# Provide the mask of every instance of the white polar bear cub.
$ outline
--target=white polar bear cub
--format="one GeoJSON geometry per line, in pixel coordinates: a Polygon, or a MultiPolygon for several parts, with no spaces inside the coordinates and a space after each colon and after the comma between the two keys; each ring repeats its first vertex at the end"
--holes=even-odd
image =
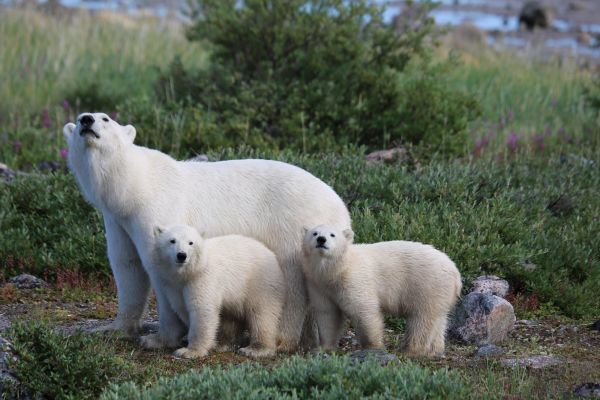
{"type": "MultiPolygon", "coordinates": [[[[185,325],[189,327],[188,336],[188,346],[175,351],[174,356],[187,358],[204,357],[215,347],[220,317],[228,323],[233,320],[246,322],[250,332],[250,345],[239,350],[241,354],[252,357],[270,356],[275,354],[279,321],[285,298],[285,280],[275,255],[261,243],[253,239],[238,235],[227,235],[204,240],[194,227],[177,225],[168,229],[156,228],[155,271],[149,271],[162,287],[170,306],[185,325]]],[[[141,344],[147,348],[160,348],[170,345],[162,340],[160,333],[141,337],[141,344]]]]}
{"type": "Polygon", "coordinates": [[[327,349],[336,349],[344,315],[350,318],[356,330],[361,346],[368,348],[383,348],[384,313],[406,317],[406,328],[405,351],[411,356],[432,356],[444,354],[445,333],[448,314],[460,294],[462,284],[459,271],[447,255],[430,246],[415,242],[393,241],[370,244],[352,244],[353,232],[349,229],[341,231],[327,225],[320,225],[310,230],[306,229],[303,245],[304,259],[303,267],[307,278],[310,302],[315,310],[321,346],[327,349]]]}
{"type": "Polygon", "coordinates": [[[308,303],[302,266],[302,227],[325,223],[341,228],[350,226],[350,216],[344,203],[331,187],[301,168],[281,162],[268,160],[234,160],[215,162],[200,162],[178,161],[161,152],[134,144],[136,130],[132,125],[122,126],[103,113],[84,113],[79,116],[75,124],[69,123],[64,126],[64,135],[68,145],[68,163],[86,199],[102,212],[106,230],[108,256],[118,290],[118,316],[110,329],[119,329],[134,337],[141,328],[140,320],[146,306],[151,283],[157,296],[161,333],[176,342],[186,327],[177,326],[178,318],[165,300],[160,287],[150,280],[148,272],[153,269],[151,258],[154,242],[154,226],[181,224],[193,226],[207,237],[238,234],[257,239],[274,252],[286,278],[288,290],[279,333],[282,348],[293,350],[298,344],[302,332],[308,303]]]}

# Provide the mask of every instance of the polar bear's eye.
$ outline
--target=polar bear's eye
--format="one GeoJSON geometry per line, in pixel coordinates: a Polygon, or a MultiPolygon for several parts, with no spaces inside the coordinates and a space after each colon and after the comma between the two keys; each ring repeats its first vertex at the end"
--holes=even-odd
{"type": "Polygon", "coordinates": [[[109,119],[107,117],[103,117],[102,120],[106,122],[109,122],[109,119]]]}
{"type": "Polygon", "coordinates": [[[192,243],[190,240],[189,245],[193,245],[193,241],[192,243]]]}
{"type": "Polygon", "coordinates": [[[331,233],[330,235],[331,237],[335,237],[335,234],[331,233]]]}
{"type": "Polygon", "coordinates": [[[171,239],[170,242],[170,243],[175,244],[176,242],[176,240],[175,239],[171,239]]]}
{"type": "Polygon", "coordinates": [[[314,231],[313,236],[317,236],[317,232],[315,232],[314,231]]]}

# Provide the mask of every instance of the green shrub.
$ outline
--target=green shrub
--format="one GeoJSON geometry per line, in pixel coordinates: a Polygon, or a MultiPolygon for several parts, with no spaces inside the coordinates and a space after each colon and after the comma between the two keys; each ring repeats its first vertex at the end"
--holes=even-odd
{"type": "Polygon", "coordinates": [[[8,331],[13,347],[14,359],[9,359],[9,366],[21,384],[35,394],[52,399],[95,399],[108,384],[124,378],[127,367],[123,360],[115,356],[112,346],[97,337],[78,331],[71,336],[55,330],[47,324],[38,322],[30,323],[14,321],[8,331]]]}
{"type": "Polygon", "coordinates": [[[0,278],[5,278],[24,271],[53,278],[57,270],[64,268],[91,274],[110,274],[106,254],[106,247],[103,222],[99,213],[92,208],[83,198],[71,174],[56,173],[48,175],[37,175],[19,178],[8,184],[0,184],[0,227],[0,278]]]}
{"type": "Polygon", "coordinates": [[[202,41],[211,49],[210,64],[203,70],[188,70],[176,59],[158,84],[158,92],[166,102],[189,103],[214,116],[212,122],[232,144],[242,143],[267,147],[293,147],[307,151],[333,148],[351,143],[379,147],[400,141],[418,142],[431,139],[430,146],[445,151],[445,139],[462,133],[473,116],[473,100],[464,94],[450,90],[434,67],[427,70],[434,75],[425,79],[411,80],[403,87],[399,80],[410,61],[428,52],[425,42],[429,37],[432,25],[424,10],[410,29],[397,30],[382,23],[382,10],[365,0],[299,0],[243,1],[198,0],[193,18],[195,22],[187,34],[191,40],[202,41]],[[413,104],[411,96],[419,93],[419,99],[413,104]],[[414,126],[425,127],[415,131],[414,126]]]}
{"type": "Polygon", "coordinates": [[[205,367],[198,371],[193,371],[171,378],[162,378],[151,388],[141,388],[132,383],[113,386],[103,394],[102,399],[257,399],[289,399],[392,398],[415,399],[429,398],[434,399],[457,399],[468,398],[470,394],[467,386],[456,375],[445,370],[431,371],[409,362],[396,366],[381,367],[376,361],[370,360],[362,364],[356,364],[347,357],[332,356],[328,358],[316,356],[305,359],[295,356],[284,361],[270,371],[260,365],[247,363],[226,369],[221,367],[213,368],[205,367]]]}

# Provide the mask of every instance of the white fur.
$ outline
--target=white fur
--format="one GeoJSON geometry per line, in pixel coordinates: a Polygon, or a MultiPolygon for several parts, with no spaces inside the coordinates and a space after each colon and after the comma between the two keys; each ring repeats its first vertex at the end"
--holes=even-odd
{"type": "MultiPolygon", "coordinates": [[[[218,162],[193,162],[177,161],[163,153],[133,144],[136,130],[131,126],[122,126],[101,113],[80,115],[77,125],[70,123],[64,126],[64,134],[68,144],[68,162],[85,197],[102,212],[105,221],[109,258],[118,289],[119,311],[113,329],[121,329],[132,335],[139,331],[140,319],[145,307],[150,285],[147,270],[152,269],[151,253],[153,241],[153,227],[175,224],[191,225],[208,237],[236,234],[252,237],[260,241],[276,254],[288,284],[288,291],[281,324],[280,338],[282,348],[293,349],[298,343],[307,307],[307,293],[301,266],[302,225],[313,225],[322,221],[340,228],[350,226],[350,218],[344,203],[330,187],[304,170],[282,162],[263,160],[238,160],[218,162]],[[82,115],[89,115],[96,119],[92,127],[99,137],[88,134],[80,135],[82,115]]],[[[185,328],[173,329],[178,323],[178,318],[167,302],[160,286],[152,282],[158,300],[161,335],[167,326],[175,337],[185,328]]]]}
{"type": "Polygon", "coordinates": [[[307,278],[311,306],[315,308],[321,346],[328,349],[336,348],[344,315],[350,318],[357,332],[361,345],[366,348],[383,348],[384,313],[406,317],[406,329],[405,350],[410,356],[431,356],[444,354],[444,338],[448,314],[460,294],[461,286],[460,274],[455,265],[445,254],[428,245],[415,242],[401,241],[382,242],[373,244],[352,244],[353,234],[350,228],[342,231],[326,225],[320,225],[305,232],[303,247],[305,257],[303,265],[307,278]],[[326,240],[319,248],[319,236],[326,240]]]}
{"type": "MultiPolygon", "coordinates": [[[[192,226],[177,225],[167,229],[157,228],[154,261],[150,274],[159,285],[170,306],[184,325],[188,327],[188,346],[177,349],[174,355],[187,358],[204,357],[215,347],[220,315],[227,321],[245,322],[250,332],[250,345],[239,350],[242,354],[254,357],[270,356],[275,354],[279,321],[285,298],[285,279],[274,254],[261,243],[253,239],[238,235],[227,235],[204,240],[192,226]]],[[[182,338],[164,337],[159,333],[142,337],[142,345],[147,348],[178,347],[182,338]]]]}

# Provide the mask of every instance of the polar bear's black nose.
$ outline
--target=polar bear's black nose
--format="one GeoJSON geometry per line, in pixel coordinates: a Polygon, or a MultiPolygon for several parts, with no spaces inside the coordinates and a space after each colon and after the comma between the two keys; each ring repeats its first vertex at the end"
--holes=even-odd
{"type": "Polygon", "coordinates": [[[318,236],[317,239],[317,243],[319,244],[323,244],[325,243],[327,239],[323,236],[318,236]]]}
{"type": "Polygon", "coordinates": [[[182,262],[186,260],[187,256],[188,255],[184,252],[178,252],[177,255],[177,261],[182,262]]]}
{"type": "Polygon", "coordinates": [[[95,121],[93,117],[94,116],[87,114],[89,115],[85,115],[80,118],[80,122],[82,126],[87,127],[91,126],[94,122],[95,121]]]}

